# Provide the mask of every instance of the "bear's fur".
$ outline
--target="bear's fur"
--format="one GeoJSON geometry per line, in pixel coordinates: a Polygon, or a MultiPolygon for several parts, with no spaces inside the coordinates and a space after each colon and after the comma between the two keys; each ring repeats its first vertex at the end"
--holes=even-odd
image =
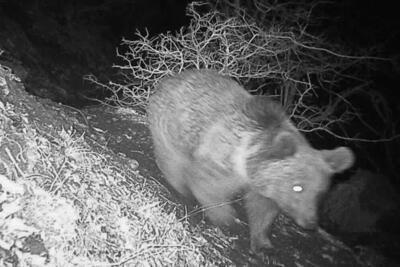
{"type": "Polygon", "coordinates": [[[277,214],[281,211],[294,219],[296,223],[305,228],[315,228],[317,224],[317,207],[320,196],[327,191],[332,174],[349,168],[354,160],[353,154],[348,148],[340,147],[333,150],[314,150],[286,116],[281,106],[264,96],[252,96],[233,80],[210,70],[191,70],[160,81],[149,101],[148,116],[157,164],[167,180],[178,192],[187,197],[193,197],[206,208],[206,216],[216,225],[232,225],[236,216],[236,212],[229,202],[238,192],[245,192],[245,203],[250,229],[251,250],[257,252],[263,247],[268,248],[272,246],[267,234],[277,214]]]}

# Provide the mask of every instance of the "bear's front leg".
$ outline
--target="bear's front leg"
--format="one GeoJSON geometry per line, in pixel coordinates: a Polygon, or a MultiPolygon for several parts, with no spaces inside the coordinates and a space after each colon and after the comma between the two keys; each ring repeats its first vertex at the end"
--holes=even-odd
{"type": "Polygon", "coordinates": [[[266,198],[255,192],[250,191],[246,195],[245,202],[249,225],[250,231],[250,246],[252,251],[257,254],[260,253],[262,248],[272,248],[273,246],[269,238],[269,234],[271,226],[274,220],[279,212],[279,208],[273,200],[266,198]]]}
{"type": "Polygon", "coordinates": [[[214,225],[221,226],[230,226],[234,225],[235,220],[237,216],[236,212],[231,205],[229,199],[223,195],[223,191],[219,194],[213,191],[207,190],[201,190],[200,191],[198,187],[196,190],[192,190],[193,194],[198,201],[202,206],[207,217],[214,225]]]}

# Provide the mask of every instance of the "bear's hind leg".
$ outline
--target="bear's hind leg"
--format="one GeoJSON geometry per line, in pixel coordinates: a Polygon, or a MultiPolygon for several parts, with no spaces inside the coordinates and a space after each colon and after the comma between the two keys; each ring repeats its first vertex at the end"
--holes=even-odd
{"type": "Polygon", "coordinates": [[[168,149],[160,144],[156,144],[154,149],[156,161],[157,165],[163,174],[165,178],[172,187],[182,195],[186,197],[190,197],[191,195],[187,187],[183,171],[185,164],[184,160],[182,160],[182,156],[177,152],[168,149]]]}

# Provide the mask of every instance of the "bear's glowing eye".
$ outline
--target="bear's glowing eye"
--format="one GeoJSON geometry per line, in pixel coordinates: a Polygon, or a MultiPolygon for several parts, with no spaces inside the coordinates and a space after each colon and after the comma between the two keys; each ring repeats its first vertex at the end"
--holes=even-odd
{"type": "Polygon", "coordinates": [[[298,192],[302,192],[303,191],[303,187],[300,185],[295,185],[292,187],[293,191],[298,192]]]}

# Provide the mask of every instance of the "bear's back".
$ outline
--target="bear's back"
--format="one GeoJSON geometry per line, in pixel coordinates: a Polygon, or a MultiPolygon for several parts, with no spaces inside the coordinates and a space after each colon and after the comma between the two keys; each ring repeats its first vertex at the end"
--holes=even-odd
{"type": "Polygon", "coordinates": [[[153,122],[161,120],[170,136],[171,141],[176,141],[176,145],[182,144],[187,149],[194,150],[199,143],[201,136],[219,121],[231,121],[238,117],[241,109],[245,101],[252,96],[232,79],[223,76],[212,70],[189,70],[174,76],[166,78],[160,81],[156,87],[155,93],[151,97],[148,110],[153,122]]]}

